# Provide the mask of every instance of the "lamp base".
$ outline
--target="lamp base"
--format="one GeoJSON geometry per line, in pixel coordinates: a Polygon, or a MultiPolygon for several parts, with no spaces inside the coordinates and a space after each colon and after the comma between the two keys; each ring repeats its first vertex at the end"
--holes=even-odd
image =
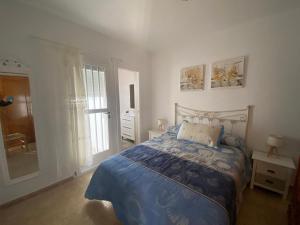
{"type": "Polygon", "coordinates": [[[165,130],[165,126],[162,124],[158,126],[158,130],[160,131],[164,131],[165,130]]]}
{"type": "Polygon", "coordinates": [[[278,148],[273,146],[271,146],[270,145],[269,150],[267,154],[267,157],[278,156],[279,155],[278,150],[278,148]]]}

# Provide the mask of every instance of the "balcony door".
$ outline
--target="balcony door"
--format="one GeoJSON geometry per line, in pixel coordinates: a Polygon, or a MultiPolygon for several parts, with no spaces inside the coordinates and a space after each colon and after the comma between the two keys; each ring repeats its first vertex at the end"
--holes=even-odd
{"type": "Polygon", "coordinates": [[[102,160],[114,153],[113,146],[113,141],[112,129],[113,131],[111,120],[111,106],[110,102],[108,98],[108,93],[106,74],[104,67],[93,65],[84,65],[83,70],[87,102],[86,110],[87,118],[87,124],[89,136],[89,149],[92,154],[93,161],[93,165],[97,164],[102,160]]]}

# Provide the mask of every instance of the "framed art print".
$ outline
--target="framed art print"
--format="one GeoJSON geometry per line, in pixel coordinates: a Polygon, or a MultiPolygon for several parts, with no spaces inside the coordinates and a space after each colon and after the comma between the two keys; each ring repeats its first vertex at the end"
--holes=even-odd
{"type": "Polygon", "coordinates": [[[180,81],[180,89],[183,90],[203,90],[204,88],[204,65],[196,65],[198,66],[193,66],[184,68],[181,70],[180,81]]]}
{"type": "Polygon", "coordinates": [[[245,77],[244,65],[245,57],[243,56],[239,57],[225,60],[213,63],[212,65],[211,84],[211,88],[228,87],[244,87],[245,77]]]}

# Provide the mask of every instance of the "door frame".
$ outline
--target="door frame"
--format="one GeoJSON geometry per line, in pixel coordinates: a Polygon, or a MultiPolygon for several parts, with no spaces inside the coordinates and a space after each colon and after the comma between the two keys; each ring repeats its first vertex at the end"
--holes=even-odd
{"type": "Polygon", "coordinates": [[[141,124],[140,117],[141,108],[140,107],[140,72],[136,69],[133,67],[127,66],[126,64],[120,63],[117,67],[116,79],[117,93],[117,99],[118,119],[118,126],[119,136],[118,140],[119,146],[119,151],[121,151],[121,122],[120,115],[121,117],[120,106],[119,87],[119,69],[122,69],[134,72],[135,74],[136,72],[136,79],[135,81],[137,85],[136,86],[138,87],[135,88],[135,106],[139,106],[134,110],[135,114],[135,119],[136,117],[135,124],[136,128],[135,131],[136,141],[135,139],[135,144],[139,144],[141,142],[141,138],[140,125],[141,124]],[[137,99],[136,97],[137,95],[138,97],[137,99]]]}
{"type": "Polygon", "coordinates": [[[98,153],[93,156],[91,165],[81,166],[77,158],[76,163],[77,164],[76,169],[77,174],[79,175],[94,169],[98,166],[100,162],[104,160],[108,157],[118,152],[118,146],[115,134],[117,131],[116,127],[114,120],[115,115],[117,115],[116,108],[114,92],[115,86],[114,74],[114,70],[113,66],[107,59],[103,58],[102,60],[97,57],[90,54],[86,55],[87,54],[81,54],[81,61],[82,59],[81,67],[82,69],[86,65],[95,66],[103,68],[105,75],[105,80],[107,100],[107,108],[110,113],[109,126],[108,124],[109,136],[109,150],[98,153]]]}

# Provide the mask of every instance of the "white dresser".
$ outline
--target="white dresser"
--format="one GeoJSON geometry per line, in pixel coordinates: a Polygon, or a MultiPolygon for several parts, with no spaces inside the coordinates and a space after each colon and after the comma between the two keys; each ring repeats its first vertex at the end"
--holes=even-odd
{"type": "Polygon", "coordinates": [[[126,113],[121,116],[121,133],[122,139],[128,139],[134,141],[135,141],[135,116],[129,113],[126,113]]]}

